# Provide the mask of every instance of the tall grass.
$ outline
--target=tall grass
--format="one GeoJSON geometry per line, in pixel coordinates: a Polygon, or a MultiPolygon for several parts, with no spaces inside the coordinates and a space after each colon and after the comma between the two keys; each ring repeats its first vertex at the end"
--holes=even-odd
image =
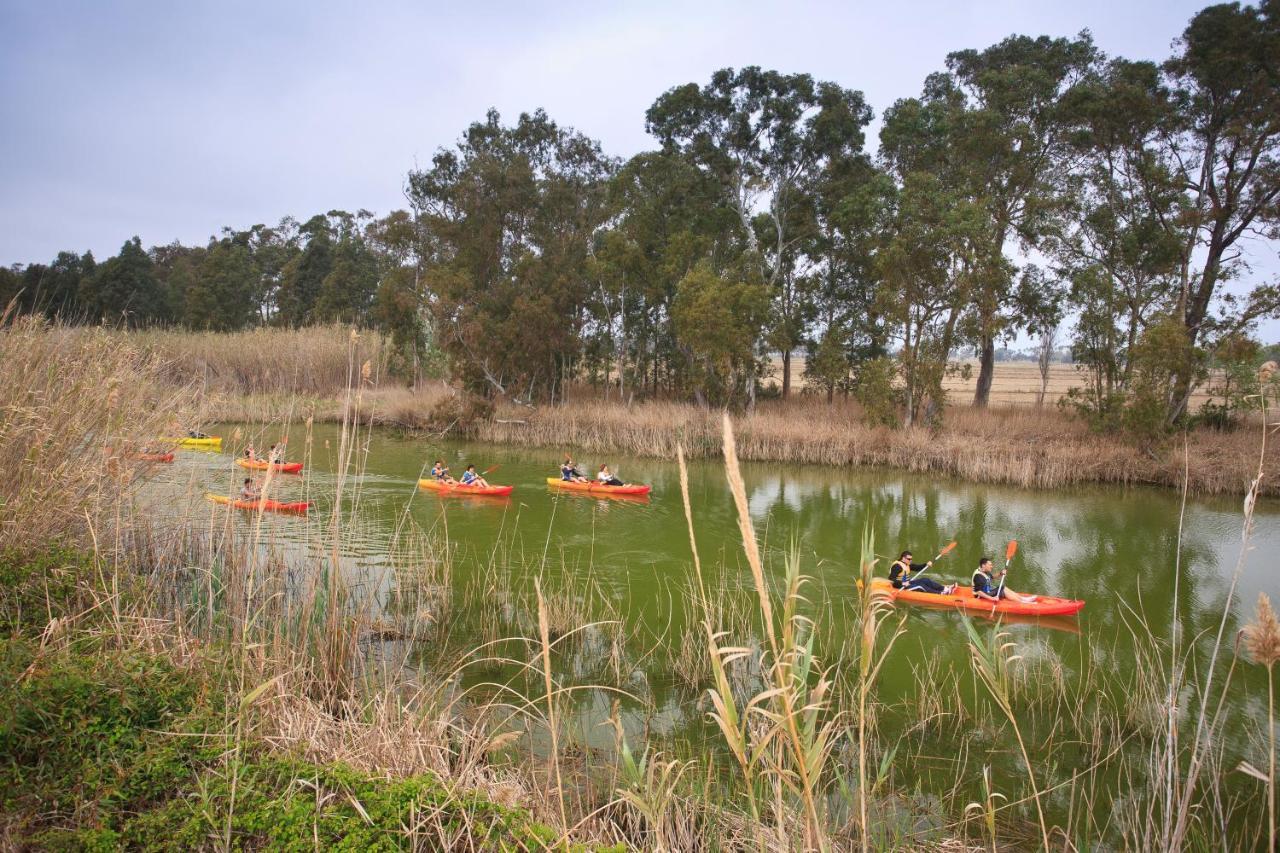
{"type": "MultiPolygon", "coordinates": [[[[1196,431],[1189,433],[1189,465],[1185,466],[1180,442],[1155,452],[1141,449],[1119,437],[1092,433],[1085,424],[1058,411],[979,410],[958,406],[948,410],[940,428],[890,429],[863,425],[856,403],[823,403],[803,398],[791,401],[763,401],[753,413],[733,420],[739,459],[833,466],[879,466],[981,482],[1010,484],[1026,488],[1051,489],[1094,483],[1125,485],[1151,484],[1181,487],[1185,475],[1194,494],[1243,494],[1250,486],[1257,464],[1257,440],[1247,429],[1231,433],[1196,431]]],[[[647,402],[627,406],[591,400],[528,411],[500,412],[496,418],[476,421],[466,433],[477,440],[522,446],[579,448],[582,453],[620,452],[634,455],[673,458],[679,444],[691,458],[715,458],[723,453],[720,413],[679,402],[647,402]]],[[[1280,455],[1269,449],[1263,463],[1268,474],[1280,470],[1280,455]]],[[[1280,494],[1280,478],[1270,477],[1261,486],[1263,494],[1280,494]]]]}
{"type": "Polygon", "coordinates": [[[134,343],[99,330],[69,330],[27,316],[7,321],[0,315],[0,488],[0,551],[37,549],[53,541],[87,545],[91,532],[103,538],[104,548],[111,544],[121,502],[154,465],[136,459],[136,451],[149,446],[161,450],[155,441],[171,421],[186,422],[195,408],[192,389],[162,381],[165,362],[134,343]]]}

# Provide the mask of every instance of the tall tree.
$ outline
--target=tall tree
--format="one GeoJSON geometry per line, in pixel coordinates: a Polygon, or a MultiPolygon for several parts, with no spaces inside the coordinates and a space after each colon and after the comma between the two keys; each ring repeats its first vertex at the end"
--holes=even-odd
{"type": "Polygon", "coordinates": [[[85,277],[81,283],[79,299],[90,319],[110,323],[123,323],[131,327],[142,326],[167,319],[167,300],[161,284],[154,274],[154,265],[148,253],[143,249],[137,236],[124,243],[119,254],[100,264],[92,276],[85,277]]]}
{"type": "Polygon", "coordinates": [[[1051,243],[1063,276],[1070,281],[1069,303],[1078,312],[1073,347],[1076,362],[1088,372],[1089,380],[1080,399],[1086,411],[1103,423],[1115,421],[1132,376],[1131,354],[1150,319],[1168,311],[1178,288],[1177,274],[1182,238],[1167,225],[1180,219],[1182,195],[1176,180],[1158,153],[1158,145],[1173,118],[1169,100],[1155,64],[1113,60],[1073,88],[1064,100],[1064,119],[1071,128],[1070,142],[1077,155],[1070,217],[1072,224],[1051,243]]]}
{"type": "Polygon", "coordinates": [[[605,182],[613,166],[594,140],[558,126],[541,111],[521,115],[515,126],[503,127],[498,112],[491,110],[484,121],[471,124],[456,149],[438,151],[430,169],[410,173],[409,192],[420,224],[431,236],[424,269],[441,346],[450,358],[457,374],[473,390],[525,398],[554,399],[566,391],[564,382],[578,353],[590,280],[587,260],[592,235],[605,218],[605,182]]]}
{"type": "Polygon", "coordinates": [[[282,268],[277,303],[277,311],[273,320],[280,325],[295,327],[314,322],[313,312],[324,281],[333,269],[334,240],[329,219],[323,215],[315,215],[299,228],[299,236],[305,240],[305,246],[300,253],[290,259],[282,268]]]}
{"type": "Polygon", "coordinates": [[[1005,255],[1014,241],[1024,250],[1036,248],[1054,224],[1064,193],[1070,160],[1061,106],[1064,95],[1096,62],[1096,52],[1087,32],[1075,39],[1013,36],[984,50],[964,50],[948,55],[946,73],[931,76],[926,82],[924,101],[947,106],[951,113],[947,120],[949,160],[963,176],[967,194],[985,216],[980,255],[1006,258],[1006,263],[986,267],[992,274],[1002,265],[1007,274],[977,277],[971,291],[974,339],[981,358],[974,404],[986,406],[993,377],[996,339],[1019,325],[1012,291],[1017,280],[1016,267],[1005,255]]]}
{"type": "MultiPolygon", "coordinates": [[[[1274,285],[1257,287],[1231,307],[1231,319],[1225,323],[1215,322],[1212,312],[1223,284],[1246,269],[1238,246],[1241,239],[1253,233],[1275,240],[1280,219],[1280,2],[1265,0],[1256,7],[1230,3],[1211,6],[1196,14],[1183,34],[1180,53],[1164,66],[1175,89],[1173,98],[1182,122],[1166,138],[1166,156],[1185,191],[1190,212],[1181,221],[1191,225],[1185,230],[1180,263],[1180,291],[1177,312],[1185,329],[1187,345],[1194,350],[1215,333],[1232,332],[1258,317],[1274,314],[1280,306],[1280,291],[1274,285]]],[[[1194,369],[1181,370],[1170,396],[1167,419],[1171,423],[1184,415],[1194,384],[1194,369]]]]}
{"type": "Polygon", "coordinates": [[[803,235],[814,226],[814,184],[833,161],[855,157],[862,151],[865,127],[873,116],[861,93],[829,82],[816,82],[807,74],[787,75],[750,66],[737,70],[726,68],[715,72],[706,87],[691,83],[671,89],[655,101],[646,114],[646,127],[668,150],[680,153],[717,180],[731,209],[736,212],[759,274],[772,295],[773,305],[768,330],[770,343],[783,353],[783,394],[790,392],[791,352],[801,344],[808,303],[798,289],[804,272],[803,235]]]}

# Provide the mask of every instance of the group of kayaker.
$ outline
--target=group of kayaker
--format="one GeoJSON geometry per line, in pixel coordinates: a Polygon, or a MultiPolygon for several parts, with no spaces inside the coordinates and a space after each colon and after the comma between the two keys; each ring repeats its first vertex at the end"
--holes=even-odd
{"type": "Polygon", "coordinates": [[[454,479],[450,474],[449,469],[441,459],[435,459],[430,472],[432,479],[451,485],[459,485],[483,488],[490,488],[490,484],[485,480],[482,474],[476,472],[476,467],[473,463],[467,465],[460,480],[454,479]]]}
{"type": "MultiPolygon", "coordinates": [[[[951,595],[956,591],[958,584],[945,585],[931,578],[921,576],[933,565],[932,559],[923,564],[912,563],[913,555],[910,550],[904,550],[890,568],[889,579],[894,589],[922,592],[940,595],[951,595]]],[[[972,575],[971,582],[974,597],[994,602],[1004,599],[1025,603],[1034,603],[1038,596],[1017,593],[1004,586],[1002,581],[996,584],[997,578],[1003,578],[1008,570],[995,573],[993,558],[983,555],[972,575]]]]}
{"type": "MultiPolygon", "coordinates": [[[[560,469],[562,481],[585,484],[592,482],[578,468],[576,463],[572,460],[571,456],[566,454],[560,469]]],[[[627,484],[613,475],[607,464],[601,464],[598,470],[596,479],[600,484],[608,486],[623,486],[627,484]]]]}

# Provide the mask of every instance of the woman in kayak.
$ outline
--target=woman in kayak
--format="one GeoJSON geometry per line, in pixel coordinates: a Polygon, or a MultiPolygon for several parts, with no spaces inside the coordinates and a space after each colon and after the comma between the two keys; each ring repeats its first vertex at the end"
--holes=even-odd
{"type": "Polygon", "coordinates": [[[480,474],[476,473],[474,464],[469,464],[464,472],[461,481],[461,485],[483,488],[490,488],[489,484],[480,474]]]}
{"type": "Polygon", "coordinates": [[[279,464],[283,462],[283,457],[284,449],[283,442],[277,444],[273,444],[269,450],[268,455],[268,461],[273,464],[279,464]]]}
{"type": "MultiPolygon", "coordinates": [[[[978,568],[973,574],[972,580],[974,596],[997,604],[1000,599],[1006,598],[1021,603],[1034,603],[1037,599],[1036,595],[1022,595],[1000,585],[996,582],[997,576],[994,572],[992,558],[984,556],[980,560],[978,568]]],[[[1002,570],[997,577],[1002,577],[1006,574],[1007,570],[1002,570]]]]}
{"type": "Polygon", "coordinates": [[[936,594],[949,594],[955,590],[955,584],[944,585],[930,578],[920,577],[914,577],[933,565],[931,560],[922,565],[912,563],[912,554],[910,550],[904,550],[892,565],[889,574],[889,579],[894,588],[911,591],[918,591],[936,594]]]}
{"type": "Polygon", "coordinates": [[[621,486],[626,485],[623,481],[613,476],[606,464],[601,464],[597,477],[598,481],[603,485],[614,486],[621,486]]]}
{"type": "Polygon", "coordinates": [[[244,456],[247,460],[254,461],[256,460],[256,454],[252,442],[246,445],[244,452],[244,456]]]}
{"type": "Polygon", "coordinates": [[[448,467],[446,467],[441,459],[436,459],[430,473],[433,479],[452,485],[456,484],[456,480],[450,476],[448,467]]]}
{"type": "Polygon", "coordinates": [[[254,484],[252,478],[245,478],[240,493],[240,499],[247,501],[255,501],[261,498],[261,492],[254,484]]]}
{"type": "Polygon", "coordinates": [[[588,483],[589,481],[579,470],[569,455],[566,455],[560,470],[562,480],[577,483],[588,483]]]}

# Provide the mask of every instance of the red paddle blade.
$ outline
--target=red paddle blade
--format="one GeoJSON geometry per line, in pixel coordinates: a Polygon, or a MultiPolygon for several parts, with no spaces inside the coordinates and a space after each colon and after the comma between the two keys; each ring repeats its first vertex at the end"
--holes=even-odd
{"type": "Polygon", "coordinates": [[[952,541],[941,550],[939,554],[939,557],[945,556],[947,554],[957,547],[957,541],[952,541]]]}
{"type": "Polygon", "coordinates": [[[1011,540],[1008,544],[1006,551],[1006,563],[1012,560],[1017,551],[1018,545],[1017,540],[1011,540]]]}

